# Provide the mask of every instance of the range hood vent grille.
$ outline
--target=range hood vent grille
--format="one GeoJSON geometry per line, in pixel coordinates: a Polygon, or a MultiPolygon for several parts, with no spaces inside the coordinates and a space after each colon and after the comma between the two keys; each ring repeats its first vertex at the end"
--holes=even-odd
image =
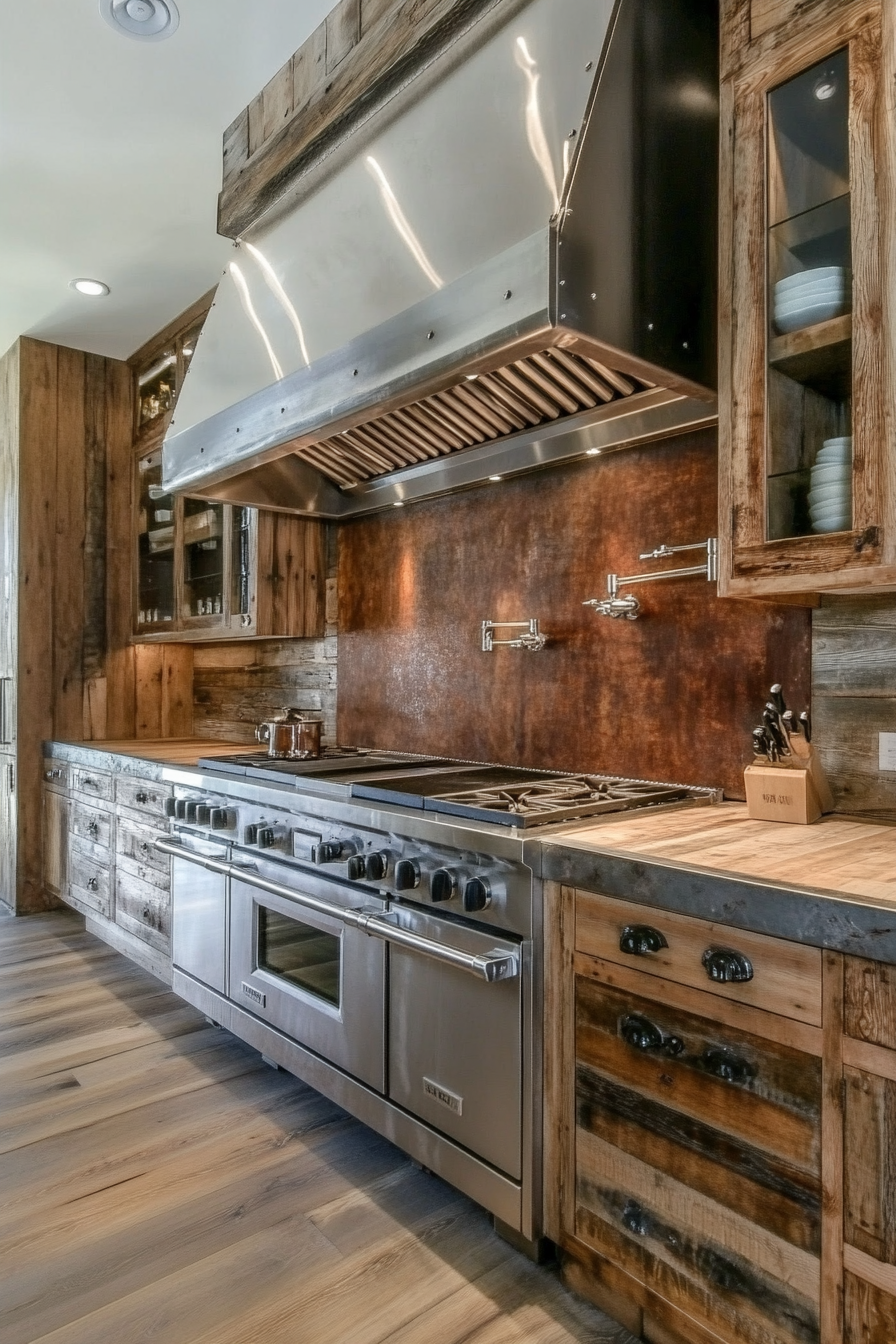
{"type": "Polygon", "coordinates": [[[322,441],[296,449],[296,453],[343,489],[405,468],[443,457],[586,411],[647,389],[653,384],[616,372],[594,359],[554,347],[528,356],[492,372],[466,377],[448,388],[322,441]]]}

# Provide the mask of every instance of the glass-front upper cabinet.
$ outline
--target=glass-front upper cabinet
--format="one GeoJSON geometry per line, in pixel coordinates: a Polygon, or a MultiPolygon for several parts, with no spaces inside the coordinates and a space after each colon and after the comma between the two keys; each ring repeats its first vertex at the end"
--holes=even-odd
{"type": "Polygon", "coordinates": [[[161,449],[138,460],[137,483],[137,538],[136,583],[137,627],[140,632],[171,631],[175,615],[175,499],[162,488],[161,449]]]}
{"type": "MultiPolygon", "coordinates": [[[[720,341],[720,434],[722,565],[720,592],[751,597],[776,592],[811,593],[884,582],[895,540],[888,532],[896,459],[886,428],[892,326],[887,284],[886,205],[896,183],[881,56],[881,11],[845,0],[834,19],[825,5],[764,7],[760,38],[727,42],[729,70],[723,69],[723,106],[729,109],[722,142],[722,279],[720,341]],[[727,293],[724,266],[731,264],[727,293]]],[[[732,29],[744,7],[723,0],[723,29],[728,10],[732,29]]]]}

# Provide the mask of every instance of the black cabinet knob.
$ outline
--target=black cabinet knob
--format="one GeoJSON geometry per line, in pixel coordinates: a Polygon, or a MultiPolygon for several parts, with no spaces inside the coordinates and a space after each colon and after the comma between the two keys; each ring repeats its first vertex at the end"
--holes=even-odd
{"type": "Polygon", "coordinates": [[[95,821],[90,821],[87,827],[88,833],[91,838],[96,839],[99,834],[99,824],[95,821]]]}
{"type": "Polygon", "coordinates": [[[151,915],[152,913],[150,907],[144,906],[142,910],[142,917],[145,922],[149,923],[151,920],[151,915]]]}
{"type": "Polygon", "coordinates": [[[620,939],[619,947],[621,952],[635,956],[642,956],[657,952],[668,946],[667,940],[661,932],[651,926],[638,924],[626,926],[623,930],[620,939]]]}
{"type": "Polygon", "coordinates": [[[376,882],[384,879],[388,870],[389,856],[386,852],[378,851],[367,856],[365,868],[365,874],[368,881],[376,882]]]}
{"type": "Polygon", "coordinates": [[[90,891],[95,892],[98,890],[98,881],[96,877],[90,877],[87,881],[87,886],[90,891]]]}
{"type": "Polygon", "coordinates": [[[148,802],[148,796],[146,792],[142,791],[138,791],[135,795],[135,801],[142,806],[148,802]]]}
{"type": "Polygon", "coordinates": [[[347,866],[347,874],[350,880],[357,881],[366,879],[366,861],[364,855],[354,855],[349,858],[347,866]]]}
{"type": "Polygon", "coordinates": [[[336,840],[322,842],[312,847],[312,862],[316,864],[324,864],[338,861],[343,855],[344,847],[343,842],[336,840]]]}
{"type": "Polygon", "coordinates": [[[487,908],[491,902],[491,890],[488,882],[485,878],[475,877],[467,882],[464,888],[463,901],[463,909],[470,913],[478,912],[487,908]]]}
{"type": "Polygon", "coordinates": [[[227,809],[219,808],[214,808],[210,810],[209,824],[212,830],[225,830],[231,828],[231,820],[230,815],[227,809]]]}
{"type": "Polygon", "coordinates": [[[754,975],[752,964],[746,956],[736,950],[725,948],[709,948],[703,953],[702,963],[710,980],[721,983],[738,983],[751,981],[754,975]]]}
{"type": "Polygon", "coordinates": [[[174,818],[177,814],[177,800],[171,797],[165,799],[165,815],[169,818],[174,818]]]}
{"type": "Polygon", "coordinates": [[[450,869],[440,868],[433,873],[430,880],[430,897],[435,904],[451,900],[456,895],[458,887],[456,876],[450,869]]]}
{"type": "Polygon", "coordinates": [[[253,845],[257,843],[257,838],[259,829],[257,824],[249,824],[243,828],[242,843],[245,845],[253,845]]]}
{"type": "Polygon", "coordinates": [[[681,1038],[674,1035],[665,1035],[659,1027],[641,1014],[630,1014],[620,1021],[620,1033],[625,1041],[634,1048],[647,1052],[654,1051],[661,1052],[674,1056],[681,1054],[684,1048],[684,1043],[681,1038]]]}
{"type": "Polygon", "coordinates": [[[756,1071],[752,1064],[726,1047],[716,1048],[707,1048],[702,1058],[702,1062],[707,1071],[721,1080],[737,1084],[749,1083],[756,1075],[756,1071]]]}
{"type": "Polygon", "coordinates": [[[396,864],[394,882],[395,889],[399,891],[415,889],[420,884],[420,867],[416,860],[403,859],[396,864]]]}

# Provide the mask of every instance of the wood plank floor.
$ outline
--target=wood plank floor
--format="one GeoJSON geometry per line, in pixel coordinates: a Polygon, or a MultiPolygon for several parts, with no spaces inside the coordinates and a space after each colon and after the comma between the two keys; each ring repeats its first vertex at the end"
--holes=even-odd
{"type": "Polygon", "coordinates": [[[484,1212],[289,1074],[266,1068],[257,1053],[202,1018],[155,979],[86,933],[79,917],[62,912],[19,919],[0,917],[0,1344],[373,1344],[567,1344],[635,1344],[627,1332],[566,1291],[550,1271],[537,1268],[496,1237],[484,1212]]]}

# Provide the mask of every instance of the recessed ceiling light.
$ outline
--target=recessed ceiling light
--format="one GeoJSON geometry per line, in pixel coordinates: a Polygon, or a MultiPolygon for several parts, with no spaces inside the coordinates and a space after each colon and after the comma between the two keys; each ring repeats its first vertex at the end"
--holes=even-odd
{"type": "Polygon", "coordinates": [[[69,282],[70,287],[82,294],[94,297],[107,296],[110,292],[109,286],[102,282],[94,279],[86,278],[76,278],[69,282]]]}
{"type": "Polygon", "coordinates": [[[100,13],[112,27],[130,37],[140,40],[158,41],[170,37],[176,30],[179,24],[179,13],[174,0],[99,0],[100,13]]]}

